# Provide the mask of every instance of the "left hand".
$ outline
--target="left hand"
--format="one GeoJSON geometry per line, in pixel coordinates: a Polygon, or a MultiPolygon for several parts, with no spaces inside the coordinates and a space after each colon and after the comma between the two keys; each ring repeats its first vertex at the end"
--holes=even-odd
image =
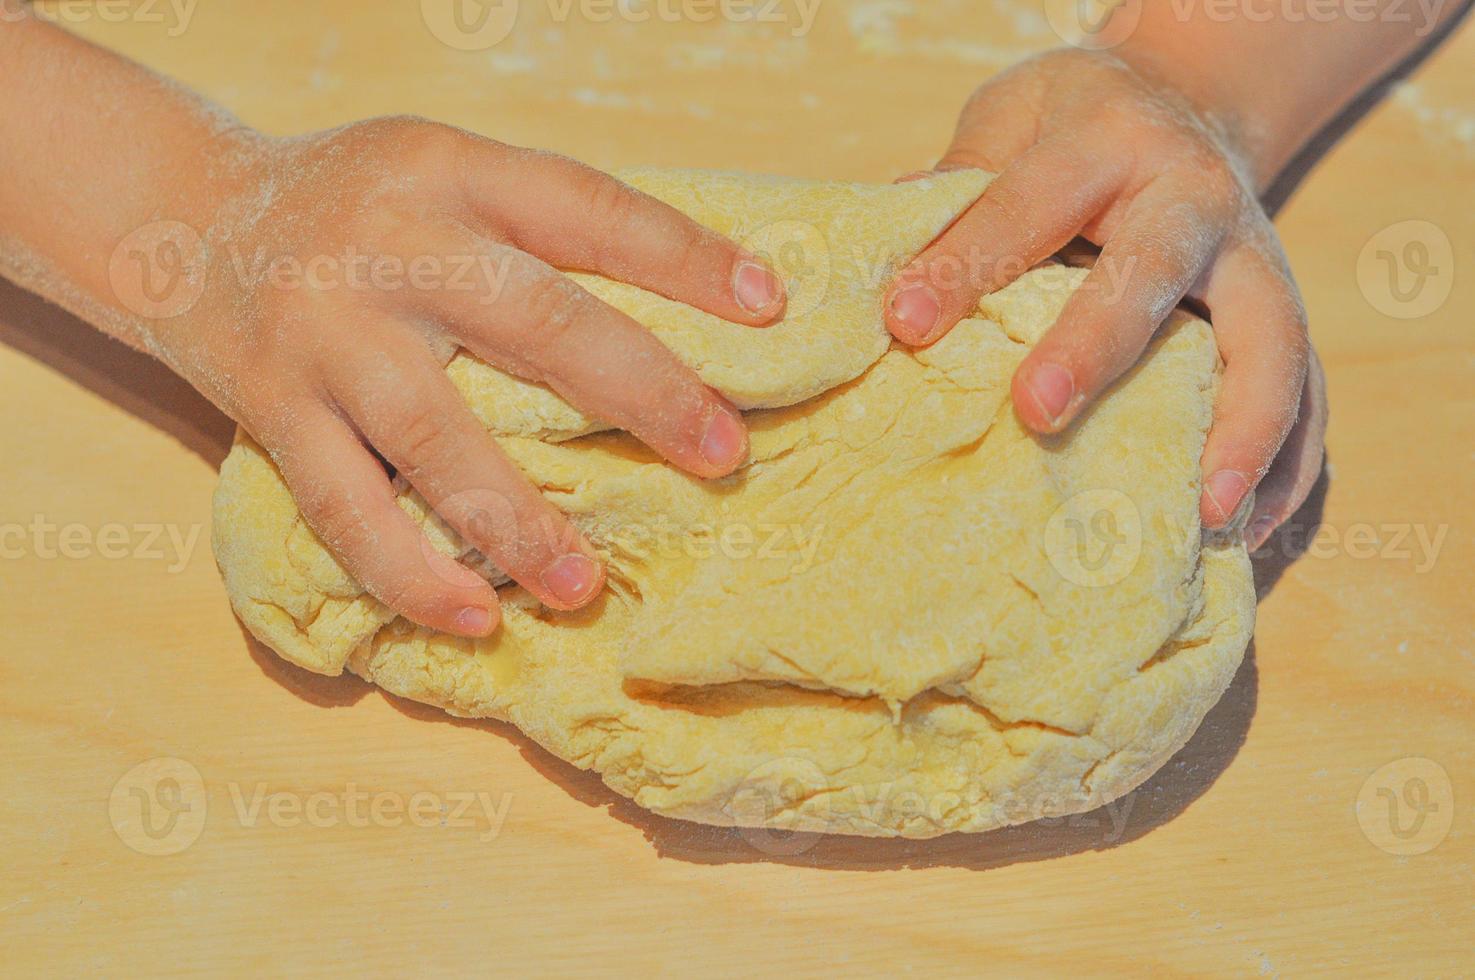
{"type": "Polygon", "coordinates": [[[982,197],[903,271],[886,300],[888,329],[902,342],[931,344],[974,311],[979,298],[1002,287],[1079,235],[1103,247],[1095,268],[1052,327],[1018,368],[1011,385],[1015,410],[1025,425],[1042,434],[1061,431],[1139,359],[1159,325],[1186,295],[1208,306],[1225,371],[1202,461],[1201,520],[1210,529],[1226,526],[1251,490],[1259,489],[1245,535],[1252,551],[1303,502],[1320,472],[1326,419],[1324,378],[1308,339],[1304,307],[1276,234],[1252,187],[1249,164],[1235,139],[1169,83],[1110,54],[1063,49],[1027,61],[979,88],[963,110],[952,145],[934,170],[981,168],[1000,173],[982,197]]]}

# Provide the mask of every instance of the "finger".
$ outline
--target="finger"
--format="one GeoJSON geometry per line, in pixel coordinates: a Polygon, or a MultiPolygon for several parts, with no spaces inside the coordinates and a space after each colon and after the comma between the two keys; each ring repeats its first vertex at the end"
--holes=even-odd
{"type": "Polygon", "coordinates": [[[362,348],[347,352],[327,380],[329,392],[363,434],[425,498],[431,508],[496,565],[546,605],[560,609],[574,609],[591,601],[603,586],[603,572],[590,545],[536,489],[483,430],[423,344],[397,329],[369,330],[362,348]]]}
{"type": "Polygon", "coordinates": [[[290,431],[265,435],[280,448],[272,454],[307,523],[355,580],[384,604],[412,620],[433,629],[468,636],[490,634],[500,619],[496,591],[479,574],[438,552],[398,504],[386,472],[341,419],[321,408],[293,421],[290,431]]]}
{"type": "Polygon", "coordinates": [[[470,191],[477,208],[493,222],[505,240],[559,268],[593,272],[646,289],[706,311],[727,320],[755,326],[771,323],[781,316],[787,299],[782,281],[763,260],[667,204],[604,173],[562,156],[509,149],[488,142],[470,171],[470,191]]]}
{"type": "Polygon", "coordinates": [[[551,387],[579,410],[628,431],[676,465],[702,477],[718,477],[732,472],[747,457],[747,432],[739,414],[641,324],[604,303],[542,261],[507,245],[482,241],[474,246],[490,255],[500,269],[501,283],[492,295],[471,291],[443,291],[434,295],[435,313],[474,353],[500,368],[551,387]]]}
{"type": "Polygon", "coordinates": [[[1020,111],[1021,106],[1039,106],[1045,78],[1036,64],[1026,61],[1012,66],[989,80],[974,91],[960,113],[949,148],[933,167],[934,173],[960,169],[980,169],[999,173],[1041,140],[1041,112],[1020,111]]]}
{"type": "Polygon", "coordinates": [[[889,292],[885,305],[888,330],[901,341],[912,344],[932,343],[975,310],[981,296],[999,289],[1066,244],[1119,187],[1124,177],[1120,168],[1092,165],[1090,155],[1080,145],[1051,139],[1032,147],[998,176],[971,207],[909,265],[889,292]]]}
{"type": "Polygon", "coordinates": [[[1069,298],[1059,318],[1018,367],[1011,386],[1017,414],[1026,425],[1041,433],[1058,432],[1137,361],[1154,333],[1203,272],[1223,239],[1228,209],[1194,193],[1184,180],[1165,177],[1148,186],[1134,201],[1119,228],[1108,241],[1081,287],[1069,298]]]}
{"type": "Polygon", "coordinates": [[[1205,297],[1213,320],[1216,339],[1224,362],[1224,372],[1215,407],[1215,418],[1203,454],[1204,489],[1199,510],[1205,526],[1218,529],[1228,523],[1271,466],[1297,419],[1307,375],[1309,353],[1304,306],[1283,265],[1244,245],[1227,254],[1215,265],[1205,297]]]}
{"type": "Polygon", "coordinates": [[[1246,543],[1251,552],[1259,549],[1275,529],[1291,518],[1306,500],[1320,475],[1323,463],[1327,412],[1324,372],[1313,351],[1309,359],[1306,382],[1303,387],[1297,419],[1269,471],[1256,489],[1254,510],[1246,528],[1246,543]]]}

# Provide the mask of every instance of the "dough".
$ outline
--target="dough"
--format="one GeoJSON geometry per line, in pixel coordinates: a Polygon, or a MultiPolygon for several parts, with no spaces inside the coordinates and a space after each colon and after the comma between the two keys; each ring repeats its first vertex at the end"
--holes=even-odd
{"type": "MultiPolygon", "coordinates": [[[[624,433],[602,432],[547,390],[507,377],[463,352],[447,369],[465,398],[526,472],[599,546],[610,566],[606,595],[576,614],[548,611],[515,585],[502,586],[504,625],[481,642],[437,634],[396,617],[350,580],[307,527],[266,454],[242,434],[225,463],[215,501],[214,545],[232,603],[249,630],[291,662],[325,674],[348,669],[392,692],[465,716],[507,719],[562,759],[599,772],[609,787],[658,813],[707,823],[919,838],[1089,810],[1134,788],[1185,742],[1230,681],[1253,629],[1254,597],[1246,551],[1238,537],[1204,538],[1197,519],[1198,465],[1220,367],[1208,324],[1179,311],[1163,326],[1145,359],[1068,435],[1043,440],[1022,430],[1008,401],[1011,373],[1086,274],[1063,265],[1042,266],[983,302],[977,314],[927,351],[891,349],[879,305],[891,272],[941,231],[986,186],[987,174],[957,173],[896,186],[862,186],[703,173],[638,171],[625,179],[774,258],[791,280],[790,315],[767,331],[739,327],[627,286],[581,276],[581,281],[652,328],[686,362],[749,411],[751,462],[732,478],[708,483],[678,473],[624,433]]],[[[400,501],[447,553],[466,549],[409,489],[400,501]]]]}

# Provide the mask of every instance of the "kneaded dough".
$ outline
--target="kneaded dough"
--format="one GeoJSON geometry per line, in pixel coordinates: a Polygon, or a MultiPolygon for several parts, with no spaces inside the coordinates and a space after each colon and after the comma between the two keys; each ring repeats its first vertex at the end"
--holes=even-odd
{"type": "MultiPolygon", "coordinates": [[[[268,456],[243,434],[224,463],[214,509],[214,546],[235,611],[257,637],[293,663],[329,675],[348,669],[390,691],[465,716],[507,719],[557,756],[600,773],[607,785],[654,812],[704,823],[916,838],[989,828],[1091,809],[1134,788],[1185,742],[1230,681],[1251,634],[1255,603],[1247,555],[1239,537],[1204,538],[1198,520],[1199,462],[1220,367],[1208,324],[1176,311],[1141,362],[1066,436],[1035,438],[1017,423],[1008,397],[1011,373],[1086,274],[1062,265],[1041,266],[981,303],[977,314],[925,351],[892,348],[881,319],[881,296],[891,275],[980,194],[989,176],[969,171],[886,187],[690,172],[636,171],[625,179],[773,258],[790,280],[790,313],[766,331],[737,326],[631,287],[581,275],[584,284],[653,329],[682,359],[748,411],[752,458],[734,477],[708,483],[682,474],[623,433],[604,432],[546,389],[514,379],[462,352],[447,369],[460,392],[519,465],[600,549],[610,569],[607,593],[578,613],[552,612],[515,586],[503,585],[504,624],[479,642],[436,633],[397,617],[351,580],[305,524],[268,456]]],[[[400,501],[442,551],[479,560],[403,486],[400,501]]]]}

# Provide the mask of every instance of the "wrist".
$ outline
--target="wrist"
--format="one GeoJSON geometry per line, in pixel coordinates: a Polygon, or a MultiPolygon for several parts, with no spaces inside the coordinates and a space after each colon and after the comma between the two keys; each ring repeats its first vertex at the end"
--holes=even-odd
{"type": "Polygon", "coordinates": [[[1283,136],[1291,128],[1256,96],[1252,86],[1210,62],[1195,61],[1178,50],[1166,50],[1149,44],[1128,42],[1113,52],[1126,65],[1157,88],[1171,92],[1212,131],[1231,162],[1257,194],[1266,191],[1296,151],[1283,136]]]}

